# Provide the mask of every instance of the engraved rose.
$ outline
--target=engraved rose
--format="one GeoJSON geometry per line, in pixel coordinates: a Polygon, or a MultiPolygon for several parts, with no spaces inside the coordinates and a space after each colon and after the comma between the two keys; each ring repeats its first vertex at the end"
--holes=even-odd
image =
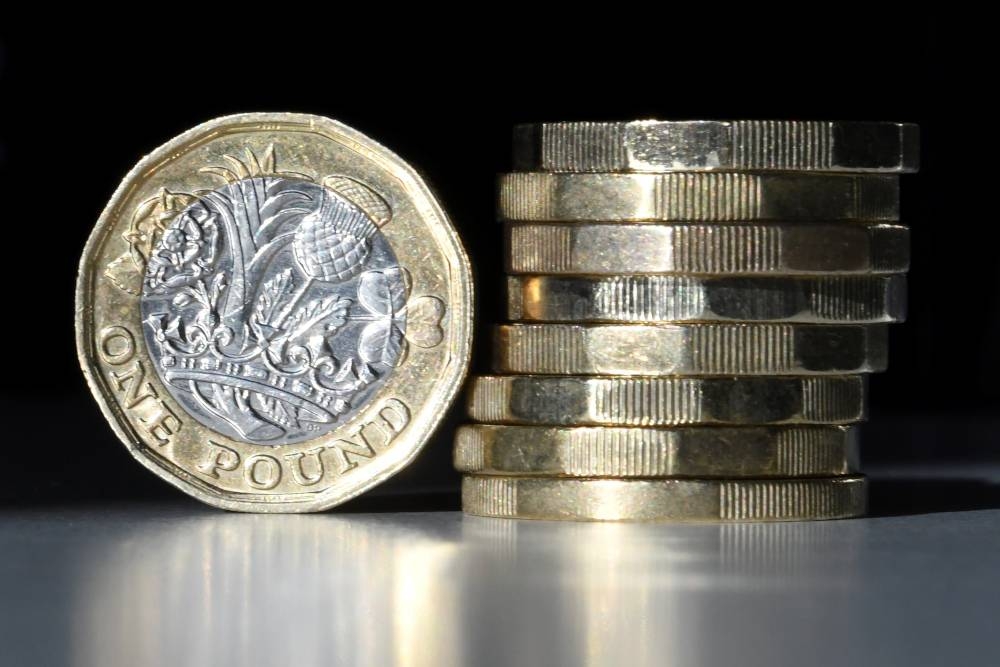
{"type": "Polygon", "coordinates": [[[129,245],[129,253],[135,267],[140,270],[144,270],[149,258],[158,244],[163,234],[179,213],[196,201],[196,197],[183,193],[175,193],[163,188],[157,196],[145,201],[138,206],[127,230],[122,236],[129,245]]]}
{"type": "Polygon", "coordinates": [[[195,196],[184,193],[175,193],[163,188],[157,195],[139,204],[134,213],[127,230],[121,236],[128,245],[128,249],[105,268],[105,275],[116,287],[129,294],[140,295],[134,286],[136,272],[144,275],[148,260],[171,222],[184,209],[197,200],[195,196]]]}
{"type": "Polygon", "coordinates": [[[219,250],[219,235],[216,215],[203,205],[195,205],[174,220],[162,234],[159,242],[149,257],[146,279],[148,286],[157,292],[193,284],[210,272],[214,266],[219,250]]]}

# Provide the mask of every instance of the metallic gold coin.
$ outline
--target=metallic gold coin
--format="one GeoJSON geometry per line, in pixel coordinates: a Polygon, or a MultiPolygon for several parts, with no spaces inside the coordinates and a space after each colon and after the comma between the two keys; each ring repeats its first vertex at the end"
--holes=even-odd
{"type": "Polygon", "coordinates": [[[534,375],[505,375],[474,377],[467,403],[469,417],[476,421],[496,424],[666,426],[679,425],[710,425],[844,424],[864,420],[866,413],[866,385],[864,376],[700,378],[574,377],[534,375]]]}
{"type": "Polygon", "coordinates": [[[898,177],[801,174],[689,173],[657,174],[561,174],[537,173],[509,173],[500,177],[499,214],[502,219],[518,221],[699,221],[896,221],[899,215],[898,177]]]}
{"type": "Polygon", "coordinates": [[[782,121],[646,121],[625,122],[566,122],[519,125],[515,127],[513,161],[516,171],[587,172],[657,172],[726,170],[909,173],[917,171],[919,166],[919,129],[915,124],[883,122],[782,121]]]}
{"type": "Polygon", "coordinates": [[[468,475],[463,478],[462,495],[463,512],[492,517],[550,520],[605,521],[645,521],[738,522],[816,520],[856,517],[864,515],[867,508],[867,480],[861,476],[760,480],[632,479],[582,479],[468,475]]]}
{"type": "Polygon", "coordinates": [[[139,162],[119,186],[94,229],[81,260],[76,299],[78,351],[82,367],[102,411],[132,454],[157,475],[202,501],[226,509],[269,512],[300,512],[331,508],[393,475],[417,454],[459,389],[470,356],[472,277],[462,245],[440,206],[416,172],[393,153],[352,129],[326,118],[299,114],[259,113],[217,118],[176,137],[139,162]]]}
{"type": "Polygon", "coordinates": [[[872,274],[899,273],[907,270],[909,262],[909,229],[898,225],[806,224],[784,223],[693,225],[689,224],[507,223],[507,269],[512,273],[617,275],[651,273],[671,273],[721,275],[872,274]]]}
{"type": "Polygon", "coordinates": [[[887,367],[888,344],[887,325],[714,324],[520,324],[500,325],[496,328],[493,370],[498,373],[523,373],[569,375],[632,375],[655,376],[684,375],[795,375],[868,373],[882,371],[887,367]]]}
{"type": "Polygon", "coordinates": [[[885,323],[903,321],[906,311],[906,276],[756,277],[702,277],[663,275],[591,277],[583,276],[530,276],[508,276],[507,283],[508,318],[512,320],[541,321],[620,322],[749,321],[775,321],[809,323],[885,323]]]}
{"type": "Polygon", "coordinates": [[[857,470],[857,429],[853,427],[705,427],[650,428],[630,427],[554,427],[476,424],[463,426],[457,431],[454,452],[454,466],[461,472],[478,474],[589,477],[698,477],[745,478],[824,476],[848,474],[857,470]]]}

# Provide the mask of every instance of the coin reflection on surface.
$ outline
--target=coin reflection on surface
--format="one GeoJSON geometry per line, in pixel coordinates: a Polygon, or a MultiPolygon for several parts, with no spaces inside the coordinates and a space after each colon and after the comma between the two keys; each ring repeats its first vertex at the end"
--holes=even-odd
{"type": "Polygon", "coordinates": [[[822,604],[787,623],[799,630],[798,638],[774,646],[776,659],[782,651],[799,648],[808,656],[810,642],[822,642],[833,625],[824,625],[826,616],[850,618],[852,613],[831,593],[853,588],[849,569],[864,529],[858,530],[858,522],[650,526],[641,524],[514,521],[466,516],[462,524],[463,546],[474,551],[462,561],[476,564],[479,574],[464,581],[468,603],[464,618],[475,618],[474,629],[467,631],[479,654],[492,656],[493,664],[649,665],[680,664],[719,664],[730,659],[738,664],[759,664],[740,659],[742,642],[757,643],[769,638],[756,635],[761,616],[754,600],[772,597],[784,587],[806,587],[822,604]]]}
{"type": "Polygon", "coordinates": [[[450,574],[458,546],[438,531],[444,526],[422,523],[420,528],[408,528],[405,518],[277,517],[272,516],[196,515],[125,530],[89,558],[90,571],[80,578],[76,605],[73,652],[86,665],[250,664],[281,665],[362,664],[440,665],[459,664],[461,647],[454,623],[440,623],[455,607],[455,589],[450,574]]]}
{"type": "Polygon", "coordinates": [[[918,664],[985,664],[984,653],[995,652],[995,602],[1000,593],[993,556],[1000,552],[999,511],[986,511],[780,525],[676,525],[555,523],[463,517],[458,512],[292,516],[254,516],[203,512],[191,505],[76,508],[62,511],[0,512],[0,631],[0,665],[185,665],[476,665],[769,665],[918,664]]]}
{"type": "Polygon", "coordinates": [[[199,514],[125,523],[87,555],[78,582],[72,652],[85,664],[115,665],[200,664],[319,664],[337,656],[337,663],[423,665],[481,664],[483,658],[498,664],[599,664],[660,665],[666,654],[703,659],[699,626],[714,623],[699,600],[702,591],[733,591],[772,585],[783,576],[828,575],[807,565],[814,551],[849,553],[852,542],[839,531],[825,531],[804,523],[775,529],[764,526],[677,526],[666,528],[617,524],[560,524],[495,520],[430,513],[413,522],[404,515],[288,517],[199,514]]]}

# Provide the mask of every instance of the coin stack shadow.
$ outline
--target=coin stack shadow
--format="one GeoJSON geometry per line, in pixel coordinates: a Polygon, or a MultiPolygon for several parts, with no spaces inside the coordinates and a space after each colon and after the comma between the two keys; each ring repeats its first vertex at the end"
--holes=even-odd
{"type": "Polygon", "coordinates": [[[909,231],[899,224],[899,175],[918,169],[918,130],[911,124],[774,121],[613,122],[522,125],[514,129],[514,172],[500,177],[499,214],[505,226],[509,323],[496,327],[494,375],[473,378],[467,404],[472,421],[456,435],[455,467],[463,473],[463,510],[493,517],[580,520],[764,521],[843,518],[866,513],[867,485],[857,469],[857,424],[866,414],[866,374],[886,369],[888,323],[904,320],[909,231]]]}

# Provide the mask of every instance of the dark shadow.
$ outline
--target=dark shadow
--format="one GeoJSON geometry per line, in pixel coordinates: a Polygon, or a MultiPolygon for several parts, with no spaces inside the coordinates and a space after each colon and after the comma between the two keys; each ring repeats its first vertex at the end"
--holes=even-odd
{"type": "Polygon", "coordinates": [[[1000,485],[979,479],[875,479],[870,479],[869,492],[869,516],[879,517],[993,509],[1000,509],[1000,485]]]}
{"type": "Polygon", "coordinates": [[[332,514],[373,513],[420,512],[435,511],[460,511],[460,496],[457,492],[448,492],[405,493],[401,494],[365,494],[327,511],[332,514]]]}

